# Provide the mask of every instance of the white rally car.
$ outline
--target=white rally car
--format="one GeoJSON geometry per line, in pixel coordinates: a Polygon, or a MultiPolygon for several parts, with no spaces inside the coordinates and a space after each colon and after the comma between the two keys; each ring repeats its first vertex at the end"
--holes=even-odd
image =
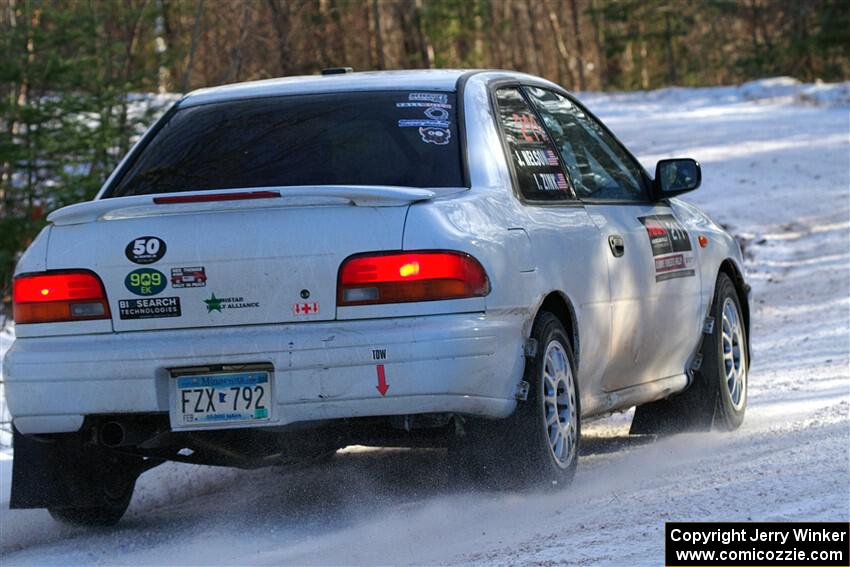
{"type": "Polygon", "coordinates": [[[248,83],[196,91],[184,97],[149,130],[117,168],[94,200],[57,210],[17,266],[13,296],[17,338],[5,360],[5,387],[15,426],[12,507],[47,507],[56,518],[83,524],[114,524],[127,509],[138,474],[166,460],[245,467],[324,457],[349,444],[448,446],[453,462],[489,481],[569,482],[576,468],[581,420],[636,406],[633,433],[736,428],[743,420],[747,396],[749,303],[740,250],[733,238],[694,206],[672,198],[701,184],[700,166],[690,158],[659,161],[653,180],[605,126],[561,87],[534,76],[500,71],[413,71],[324,75],[248,83]]]}

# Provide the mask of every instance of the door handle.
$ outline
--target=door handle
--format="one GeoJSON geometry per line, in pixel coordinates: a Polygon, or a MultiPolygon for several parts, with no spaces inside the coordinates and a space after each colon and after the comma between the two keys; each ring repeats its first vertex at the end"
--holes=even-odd
{"type": "Polygon", "coordinates": [[[615,257],[621,257],[625,254],[625,249],[624,240],[622,236],[618,235],[610,235],[608,238],[609,245],[612,253],[615,257]]]}

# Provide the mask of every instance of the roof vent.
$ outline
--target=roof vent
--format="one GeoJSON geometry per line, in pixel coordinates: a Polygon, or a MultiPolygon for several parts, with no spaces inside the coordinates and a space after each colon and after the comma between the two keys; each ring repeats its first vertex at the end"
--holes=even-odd
{"type": "Polygon", "coordinates": [[[331,67],[327,68],[321,70],[321,75],[329,75],[346,74],[354,72],[352,67],[331,67]]]}

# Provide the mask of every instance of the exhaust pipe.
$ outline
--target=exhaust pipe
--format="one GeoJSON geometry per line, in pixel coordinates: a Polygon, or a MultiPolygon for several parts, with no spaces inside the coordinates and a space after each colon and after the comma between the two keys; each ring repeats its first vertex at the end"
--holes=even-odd
{"type": "Polygon", "coordinates": [[[122,446],[126,440],[126,434],[124,426],[120,423],[115,421],[108,421],[100,428],[99,437],[101,444],[109,448],[114,448],[122,446]]]}

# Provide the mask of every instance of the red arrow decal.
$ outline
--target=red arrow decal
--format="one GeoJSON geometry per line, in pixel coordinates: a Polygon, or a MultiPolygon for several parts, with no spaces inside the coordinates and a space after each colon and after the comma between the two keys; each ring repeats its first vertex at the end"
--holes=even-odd
{"type": "Polygon", "coordinates": [[[376,366],[377,370],[378,384],[376,388],[382,396],[385,396],[390,386],[386,382],[385,370],[383,363],[376,366]]]}

